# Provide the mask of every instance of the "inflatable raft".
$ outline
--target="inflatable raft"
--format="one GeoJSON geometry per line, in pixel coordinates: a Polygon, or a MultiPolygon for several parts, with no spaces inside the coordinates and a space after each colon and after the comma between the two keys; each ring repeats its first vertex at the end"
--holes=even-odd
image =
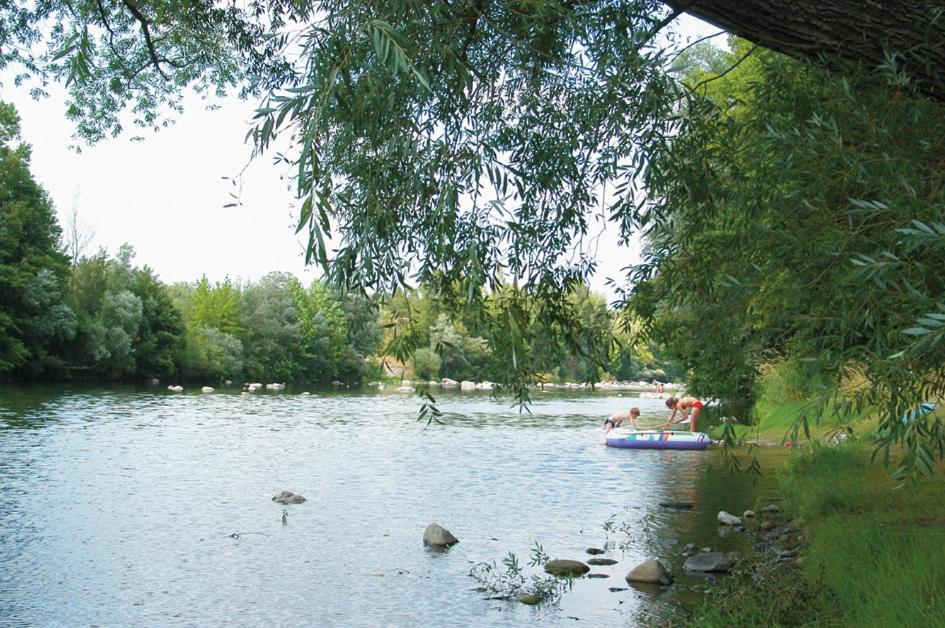
{"type": "Polygon", "coordinates": [[[705,433],[696,433],[680,431],[648,430],[632,431],[634,430],[613,429],[606,438],[606,444],[611,447],[637,449],[705,450],[712,442],[711,438],[705,433]]]}

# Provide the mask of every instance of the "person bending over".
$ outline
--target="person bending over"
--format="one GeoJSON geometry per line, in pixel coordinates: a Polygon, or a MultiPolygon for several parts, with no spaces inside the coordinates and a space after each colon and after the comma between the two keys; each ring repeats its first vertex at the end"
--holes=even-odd
{"type": "Polygon", "coordinates": [[[637,407],[632,407],[626,412],[619,412],[612,415],[605,421],[604,431],[605,435],[614,427],[619,427],[624,420],[629,420],[634,429],[639,429],[635,422],[641,413],[637,407]]]}
{"type": "Polygon", "coordinates": [[[681,424],[689,421],[690,432],[696,432],[698,419],[704,407],[703,402],[691,396],[686,396],[679,398],[672,397],[666,400],[666,406],[673,411],[667,422],[658,428],[668,427],[674,424],[681,424]],[[674,421],[677,411],[681,416],[679,420],[674,421]]]}

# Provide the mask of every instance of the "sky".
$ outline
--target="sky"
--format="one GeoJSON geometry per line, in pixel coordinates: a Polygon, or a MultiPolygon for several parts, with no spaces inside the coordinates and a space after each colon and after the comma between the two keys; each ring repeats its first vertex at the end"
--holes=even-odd
{"type": "MultiPolygon", "coordinates": [[[[150,266],[164,282],[195,281],[203,275],[215,282],[225,278],[255,280],[271,271],[289,271],[307,283],[319,273],[304,265],[304,242],[295,235],[296,207],[284,165],[275,166],[268,156],[250,162],[251,146],[244,141],[256,103],[232,98],[215,101],[218,107],[213,110],[194,97],[172,127],[154,133],[131,129],[118,138],[104,140],[77,153],[73,148],[74,125],[65,118],[64,92],[54,85],[48,97],[36,102],[28,94],[29,86],[15,87],[9,71],[0,74],[0,98],[17,106],[22,122],[22,140],[32,146],[31,172],[53,200],[63,226],[76,205],[80,222],[95,232],[86,255],[103,247],[113,254],[123,242],[134,246],[137,264],[150,266]],[[229,179],[242,172],[239,206],[226,208],[235,189],[229,179]],[[130,141],[132,135],[144,135],[145,141],[130,141]]],[[[596,226],[603,231],[597,243],[598,271],[591,281],[592,289],[614,298],[606,278],[622,279],[621,268],[639,260],[639,241],[625,247],[618,246],[616,229],[596,226]]],[[[693,39],[717,32],[717,28],[685,15],[678,25],[683,37],[693,39]]]]}

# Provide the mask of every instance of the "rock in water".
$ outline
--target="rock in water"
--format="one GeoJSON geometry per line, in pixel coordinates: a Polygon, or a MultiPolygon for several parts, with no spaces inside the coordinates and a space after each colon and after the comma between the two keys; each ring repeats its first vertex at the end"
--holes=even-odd
{"type": "Polygon", "coordinates": [[[423,540],[424,544],[429,546],[443,548],[450,547],[460,541],[450,532],[436,523],[432,523],[424,530],[423,540]]]}
{"type": "Polygon", "coordinates": [[[762,512],[768,514],[775,514],[781,512],[781,508],[774,504],[772,504],[762,509],[762,512]]]}
{"type": "Polygon", "coordinates": [[[298,504],[306,501],[306,498],[300,495],[292,493],[291,491],[283,491],[272,497],[272,501],[284,504],[298,504]]]}
{"type": "Polygon", "coordinates": [[[613,559],[607,558],[592,558],[587,561],[588,565],[602,566],[607,565],[613,565],[618,563],[618,561],[613,559]]]}
{"type": "Polygon", "coordinates": [[[671,584],[673,580],[672,575],[668,567],[658,559],[652,559],[638,565],[629,572],[626,577],[627,582],[650,583],[657,583],[667,585],[671,584]]]}
{"type": "Polygon", "coordinates": [[[585,564],[579,561],[566,559],[554,559],[545,564],[544,571],[559,577],[565,577],[569,578],[582,576],[590,571],[590,568],[585,564]]]}
{"type": "Polygon", "coordinates": [[[537,595],[531,594],[523,594],[517,599],[520,603],[528,605],[536,605],[540,603],[540,599],[537,595]]]}
{"type": "Polygon", "coordinates": [[[732,565],[731,561],[727,555],[721,552],[709,552],[691,556],[684,562],[684,569],[688,571],[707,572],[726,572],[730,570],[732,565]]]}
{"type": "Polygon", "coordinates": [[[587,548],[586,551],[589,554],[593,555],[597,555],[604,554],[605,550],[600,548],[596,548],[592,547],[593,548],[587,548]]]}
{"type": "Polygon", "coordinates": [[[760,524],[760,529],[763,531],[769,531],[774,529],[778,526],[772,521],[765,521],[760,524]]]}
{"type": "Polygon", "coordinates": [[[742,522],[741,519],[725,511],[720,511],[718,514],[718,520],[720,524],[734,526],[741,525],[742,522]]]}
{"type": "Polygon", "coordinates": [[[744,518],[754,518],[755,516],[755,512],[751,510],[746,510],[743,515],[744,518]]]}
{"type": "Polygon", "coordinates": [[[695,502],[675,501],[665,501],[663,502],[659,502],[658,506],[669,509],[682,510],[690,510],[695,508],[695,502]]]}

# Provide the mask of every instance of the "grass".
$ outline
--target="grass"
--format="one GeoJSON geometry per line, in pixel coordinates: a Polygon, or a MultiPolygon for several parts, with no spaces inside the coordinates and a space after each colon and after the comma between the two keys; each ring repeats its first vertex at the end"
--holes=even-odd
{"type": "Polygon", "coordinates": [[[778,477],[785,508],[807,531],[808,540],[800,566],[780,569],[756,556],[715,595],[708,599],[691,623],[698,626],[765,625],[850,626],[926,626],[945,625],[945,509],[945,477],[940,468],[936,476],[919,478],[903,489],[896,489],[887,467],[869,461],[869,446],[855,443],[838,447],[813,446],[809,451],[795,454],[778,477]]]}

